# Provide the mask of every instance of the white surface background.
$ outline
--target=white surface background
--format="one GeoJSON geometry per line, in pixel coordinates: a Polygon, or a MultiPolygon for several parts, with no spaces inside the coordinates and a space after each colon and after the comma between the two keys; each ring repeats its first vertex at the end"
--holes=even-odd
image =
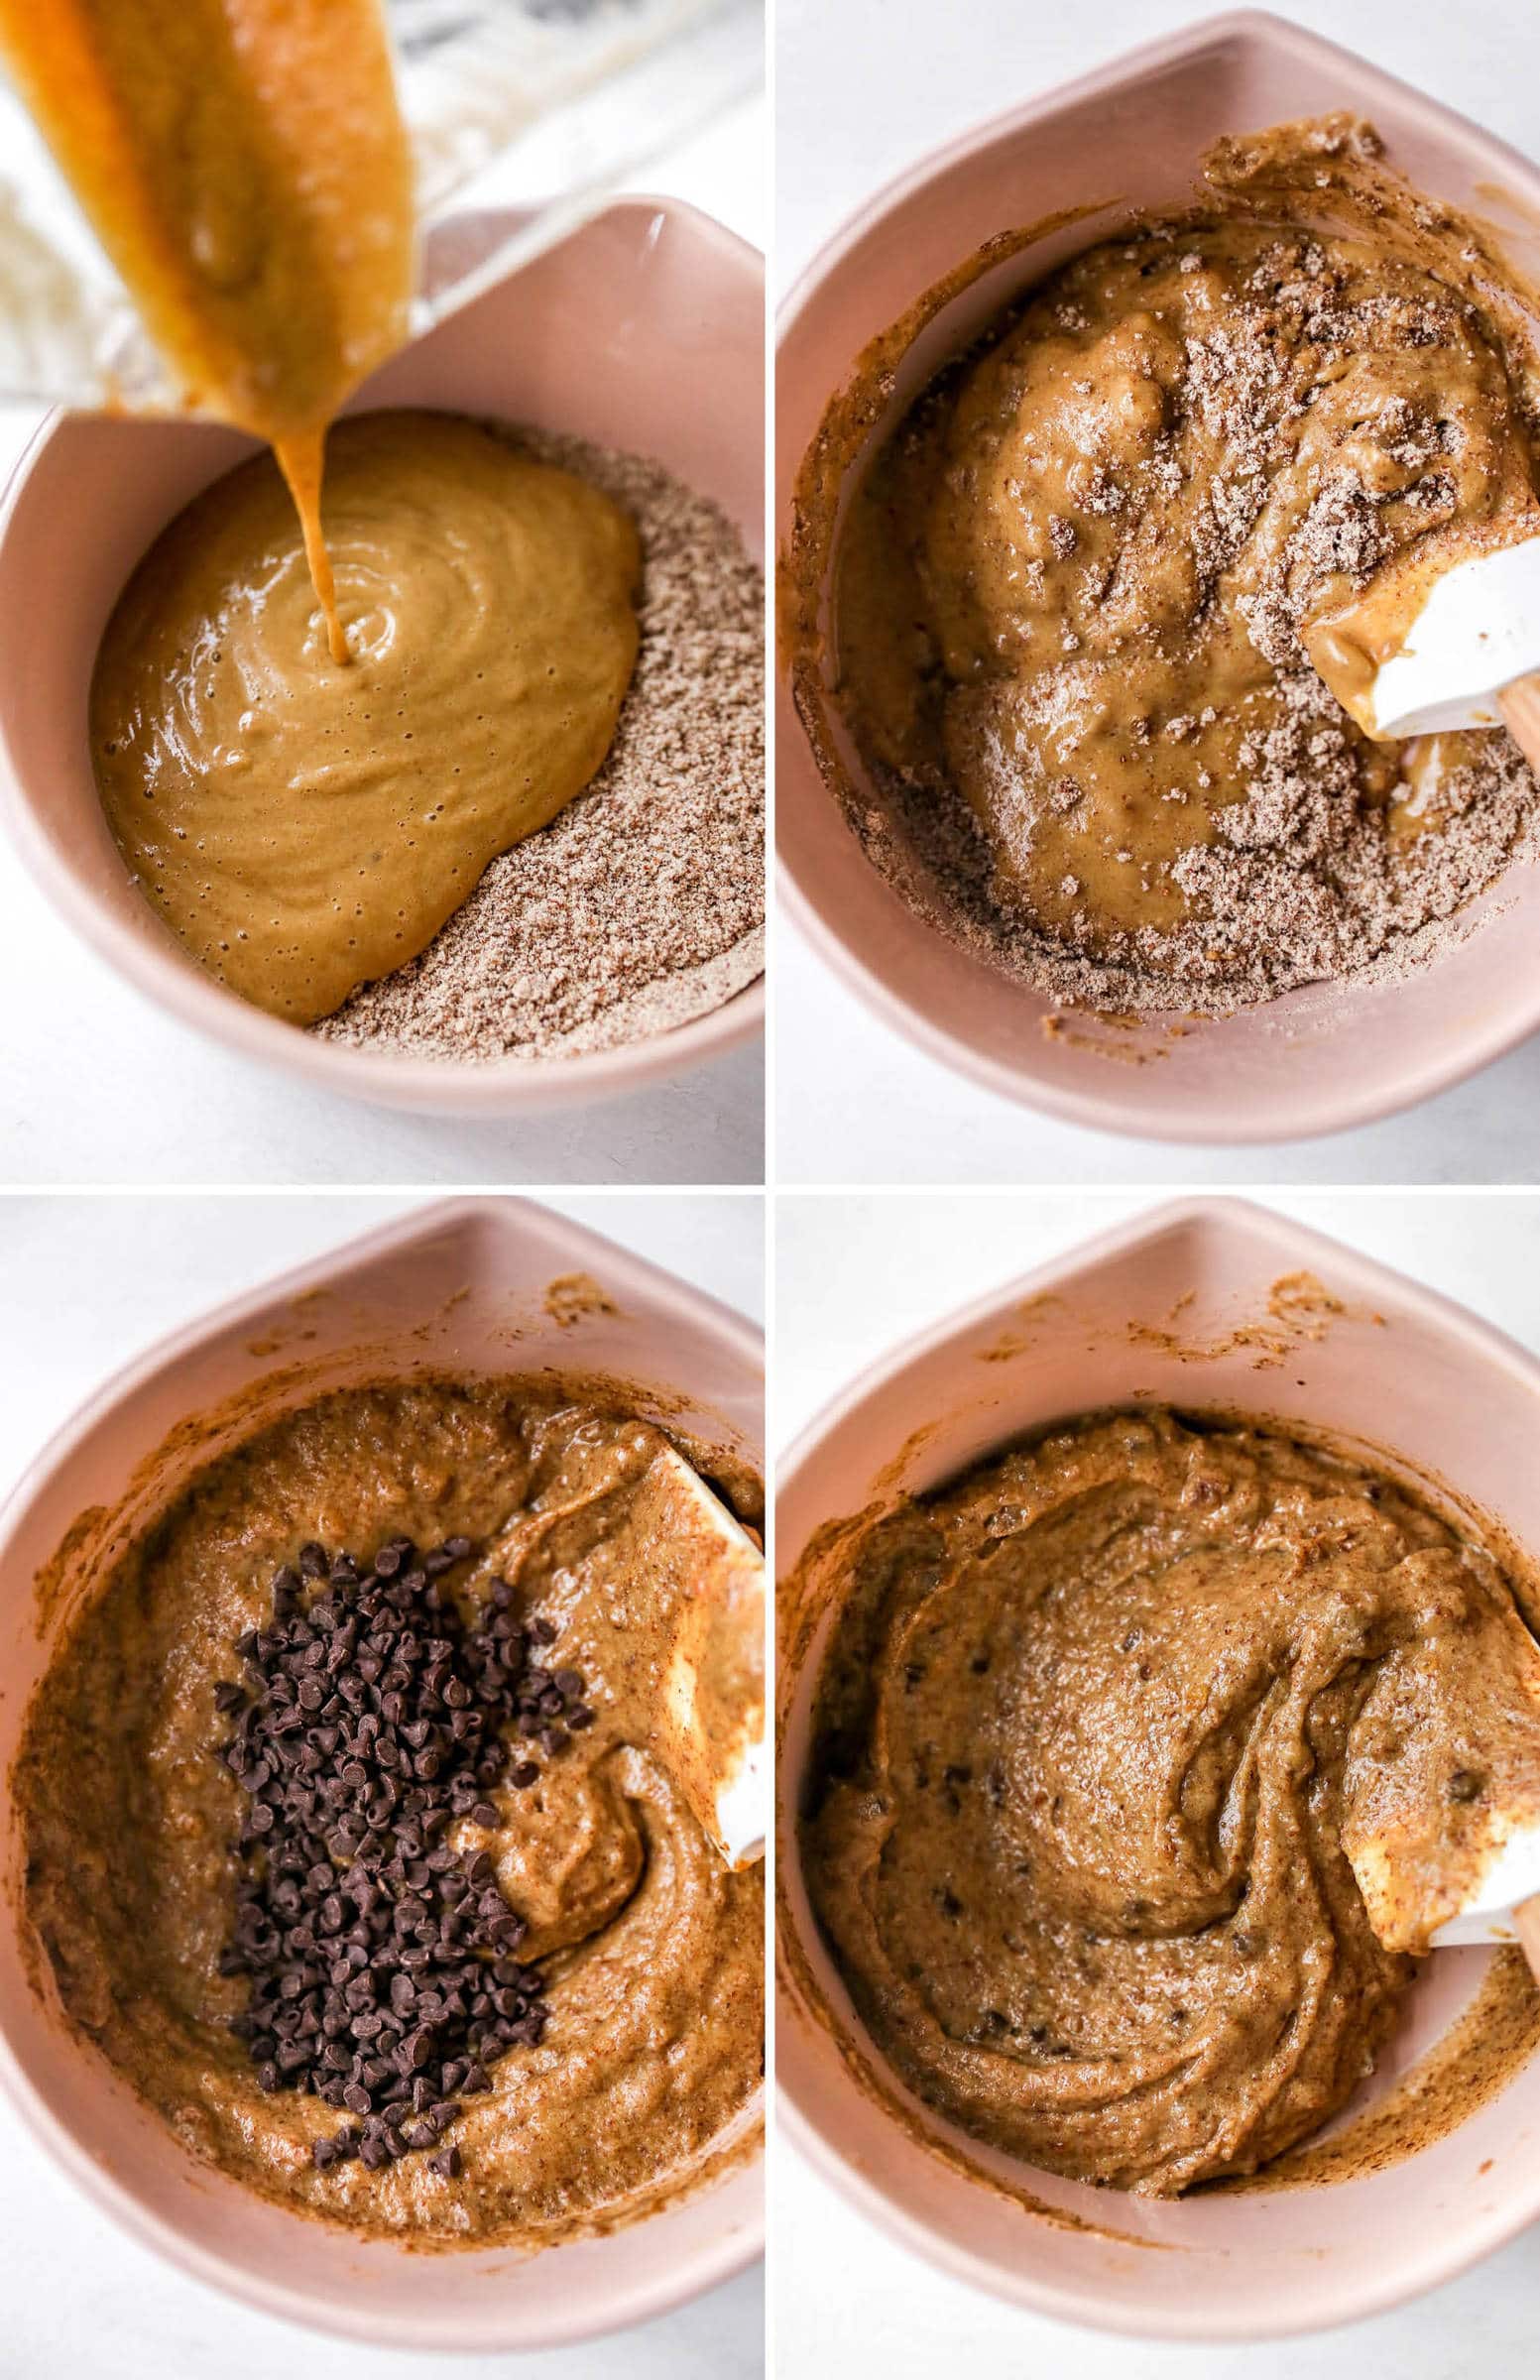
{"type": "MultiPolygon", "coordinates": [[[[777,2375],[840,2373],[848,2380],[931,2380],[934,2374],[1011,2375],[1072,2370],[1079,2380],[1350,2380],[1383,2373],[1399,2380],[1529,2379],[1540,2321],[1540,2225],[1459,2280],[1386,2318],[1279,2345],[1214,2348],[1142,2343],[1085,2332],[997,2304],[926,2265],[873,2226],[782,2143],[777,2147],[770,2188],[772,2331],[777,2375]]],[[[898,1194],[839,1197],[782,1196],[777,1202],[772,1447],[783,1448],[858,1368],[964,1304],[1156,1202],[1145,1195],[1081,1190],[1073,1194],[898,1194]]],[[[1534,1349],[1540,1349],[1540,1202],[1522,1193],[1435,1194],[1281,1192],[1263,1202],[1454,1296],[1534,1349]]]]}
{"type": "MultiPolygon", "coordinates": [[[[524,1120],[480,1124],[413,1117],[346,1103],[251,1066],[168,1017],[131,989],[67,928],[0,842],[0,1181],[30,1183],[256,1183],[759,1182],[763,1177],[764,1051],[754,1044],[615,1101],[524,1120]]],[[[693,202],[760,246],[766,239],[765,110],[758,99],[734,107],[717,124],[648,170],[645,187],[693,202]]],[[[36,410],[0,406],[0,485],[40,417],[36,410]]],[[[478,184],[478,199],[496,197],[492,180],[478,184]]]]}
{"type": "MultiPolygon", "coordinates": [[[[881,1026],[788,927],[776,936],[776,1169],[780,1180],[824,1183],[1079,1181],[1526,1181],[1540,1178],[1540,1038],[1464,1086],[1403,1117],[1354,1132],[1270,1149],[1195,1151],[1095,1133],[1032,1114],[961,1079],[881,1026]]],[[[982,118],[1091,69],[1141,42],[1227,10],[1227,0],[778,0],[775,52],[776,210],[774,282],[782,294],[829,235],[887,180],[982,118]]],[[[1279,0],[1274,12],[1308,26],[1464,111],[1531,156],[1540,155],[1540,20],[1531,0],[1474,0],[1458,10],[1427,0],[1279,0]]]]}
{"type": "MultiPolygon", "coordinates": [[[[7,2380],[264,2380],[293,2367],[313,2380],[368,2380],[398,2371],[405,2380],[466,2380],[509,2373],[523,2380],[755,2380],[763,2367],[763,2268],[756,2267],[668,2317],[585,2346],[513,2358],[390,2354],[320,2338],[244,2309],[166,2266],[82,2199],[0,2099],[0,2374],[7,2380]]],[[[410,1196],[234,1196],[219,1197],[11,1197],[0,1199],[0,1342],[11,1360],[0,1365],[0,1498],[47,1439],[109,1373],[197,1313],[422,1202],[410,1196]]],[[[557,1197],[546,1203],[760,1319],[764,1303],[763,1201],[756,1195],[640,1195],[557,1197]]]]}

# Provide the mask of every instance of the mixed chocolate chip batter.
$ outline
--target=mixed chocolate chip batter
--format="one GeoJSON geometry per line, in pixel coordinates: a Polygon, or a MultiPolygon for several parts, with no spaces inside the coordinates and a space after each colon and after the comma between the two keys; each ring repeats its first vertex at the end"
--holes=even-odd
{"type": "Polygon", "coordinates": [[[1327,2122],[1374,2067],[1428,1937],[1482,1854],[1495,1809],[1540,1810],[1540,1659],[1509,1581],[1492,1557],[1386,1477],[1274,1432],[1147,1412],[1083,1419],[843,1533],[830,1590],[843,1600],[819,1685],[801,1848],[812,1905],[861,2018],[902,2082],[976,2138],[1064,2176],[1158,2196],[1260,2168],[1327,2122]]]}
{"type": "Polygon", "coordinates": [[[208,1466],[129,1553],[73,1625],[35,1700],[14,1781],[26,1841],[28,1911],[67,2016],[198,2156],[300,2210],[425,2245],[546,2244],[649,2212],[747,2148],[763,2061],[763,1891],[759,1870],[728,1871],[658,1747],[662,1690],[682,1583],[655,1536],[653,1475],[668,1442],[650,1424],[569,1401],[556,1386],[511,1381],[392,1384],[322,1396],[208,1466]]]}

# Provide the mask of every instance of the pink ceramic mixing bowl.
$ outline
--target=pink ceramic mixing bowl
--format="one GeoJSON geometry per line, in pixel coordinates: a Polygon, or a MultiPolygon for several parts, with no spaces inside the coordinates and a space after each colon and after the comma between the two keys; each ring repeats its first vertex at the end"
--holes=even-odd
{"type": "MultiPolygon", "coordinates": [[[[862,1376],[821,1415],[778,1466],[776,1561],[784,1575],[819,1525],[895,1490],[930,1488],[1007,1439],[1088,1408],[1148,1400],[1248,1410],[1321,1427],[1432,1482],[1446,1482],[1527,1547],[1540,1551],[1540,1363],[1465,1311],[1343,1247],[1244,1202],[1218,1199],[1162,1207],[956,1315],[862,1376]],[[1344,1305],[1322,1328],[1319,1307],[1294,1331],[1270,1309],[1272,1284],[1304,1270],[1344,1305]],[[1232,1343],[1237,1326],[1258,1322],[1276,1336],[1284,1359],[1258,1369],[1256,1342],[1232,1343]]],[[[1251,2339],[1314,2329],[1382,2311],[1462,2270],[1540,2214],[1540,2059],[1457,2129],[1399,2166],[1331,2188],[1151,2202],[1065,2182],[983,2151],[890,2083],[921,2129],[1092,2226],[1064,2229],[943,2163],[852,2076],[791,1963],[780,1959],[776,2040],[780,2129],[865,2212],[957,2277],[1048,2316],[1146,2337],[1251,2339]]],[[[807,1755],[811,1688],[824,1630],[778,1686],[780,1915],[824,1999],[860,2046],[866,2041],[812,1921],[798,1861],[793,1812],[807,1755]]],[[[1490,1952],[1440,1951],[1421,1969],[1402,2028],[1352,2110],[1372,2102],[1469,2003],[1490,1952]]]]}
{"type": "MultiPolygon", "coordinates": [[[[1347,107],[1368,116],[1386,139],[1390,160],[1430,194],[1497,222],[1502,246],[1525,278],[1540,278],[1540,172],[1473,124],[1332,45],[1266,14],[1244,12],[1190,29],[978,128],[884,189],[821,252],[784,302],[776,365],[776,538],[789,536],[794,478],[830,398],[848,381],[861,350],[994,236],[1084,204],[1099,210],[991,268],[933,317],[902,359],[873,438],[882,437],[944,359],[959,350],[1019,291],[1075,252],[1114,234],[1128,212],[1189,201],[1201,154],[1218,136],[1347,107]]],[[[868,864],[822,779],[782,675],[777,691],[777,840],[785,908],[837,972],[885,1020],[932,1054],[1007,1096],[1089,1127],[1200,1143],[1269,1140],[1342,1130],[1430,1096],[1501,1054],[1540,1024],[1540,886],[1532,869],[1514,873],[1480,902],[1480,926],[1462,946],[1402,985],[1303,990],[1267,1007],[1167,1039],[1155,1030],[1116,1036],[1118,1064],[1075,1036],[1048,1037],[1042,1029],[1052,1006],[923,924],[868,864]]]]}
{"type": "MultiPolygon", "coordinates": [[[[663,1033],[595,1054],[483,1064],[428,1060],[316,1040],[226,992],[181,950],[131,882],[101,813],[88,757],[85,700],[104,622],[129,572],[174,513],[252,448],[249,440],[204,424],[63,414],[46,423],[12,481],[0,526],[0,803],[23,858],[74,927],[145,995],[229,1047],[321,1087],[384,1106],[468,1116],[506,1116],[631,1090],[733,1047],[763,1030],[762,982],[707,1014],[663,1033]]],[[[418,405],[533,423],[652,456],[724,509],[756,556],[764,554],[764,263],[756,251],[704,215],[671,199],[622,199],[453,313],[369,379],[348,410],[418,405]]],[[[511,220],[464,217],[435,233],[434,257],[444,280],[465,277],[451,252],[473,259],[506,237],[511,220]]]]}
{"type": "MultiPolygon", "coordinates": [[[[331,1385],[447,1368],[468,1373],[549,1368],[609,1374],[631,1385],[634,1408],[758,1466],[762,1443],[762,1339],[742,1318],[608,1242],[521,1199],[467,1200],[430,1206],[224,1307],[158,1347],[108,1383],[41,1456],[0,1518],[0,1779],[8,1778],[28,1703],[67,1617],[125,1540],[173,1495],[190,1468],[296,1402],[331,1385]],[[150,1491],[135,1472],[188,1416],[212,1413],[259,1382],[260,1396],[222,1438],[181,1453],[150,1491]],[[608,1298],[559,1323],[546,1309],[546,1284],[575,1272],[590,1275],[608,1298]],[[33,1583],[77,1519],[83,1527],[57,1589],[39,1595],[33,1583]]],[[[9,1811],[0,1803],[0,2077],[35,2131],[87,2193],[136,2235],[189,2272],[270,2312],[381,2345],[513,2350],[568,2343],[657,2315],[741,2269],[763,2249],[762,2166],[754,2156],[696,2195],[615,2235],[563,2244],[532,2259],[505,2249],[417,2255],[296,2217],[199,2162],[65,2025],[29,1980],[19,1900],[19,1841],[9,1811]]]]}

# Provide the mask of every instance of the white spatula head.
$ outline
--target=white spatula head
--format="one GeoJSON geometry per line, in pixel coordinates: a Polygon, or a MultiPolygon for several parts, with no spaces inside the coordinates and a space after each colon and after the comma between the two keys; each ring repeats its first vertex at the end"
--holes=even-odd
{"type": "Polygon", "coordinates": [[[1354,1728],[1344,1781],[1346,1810],[1341,1839],[1376,1937],[1390,1950],[1418,1954],[1434,1947],[1514,1941],[1514,1910],[1540,1892],[1540,1648],[1515,1607],[1502,1596],[1481,1629],[1426,1627],[1377,1673],[1354,1728]]]}
{"type": "Polygon", "coordinates": [[[1385,567],[1353,604],[1304,628],[1301,641],[1316,671],[1367,735],[1383,741],[1503,725],[1498,699],[1504,688],[1540,669],[1540,514],[1539,510],[1522,523],[1489,528],[1490,546],[1474,551],[1430,544],[1385,567]]]}
{"type": "Polygon", "coordinates": [[[660,1751],[680,1780],[700,1824],[732,1868],[749,1865],[764,1855],[768,1791],[765,1748],[766,1569],[762,1551],[749,1532],[672,1448],[662,1450],[651,1466],[637,1508],[669,1575],[666,1585],[679,1615],[664,1681],[664,1706],[656,1731],[660,1751]]]}

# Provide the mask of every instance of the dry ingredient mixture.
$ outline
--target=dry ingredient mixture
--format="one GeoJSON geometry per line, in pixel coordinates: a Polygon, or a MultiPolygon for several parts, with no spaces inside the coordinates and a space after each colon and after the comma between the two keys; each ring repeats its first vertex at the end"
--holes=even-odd
{"type": "MultiPolygon", "coordinates": [[[[843,1527],[830,1542],[837,1616],[819,1683],[801,1828],[803,1867],[815,1913],[863,2022],[902,2082],[980,2141],[1071,2178],[1158,2196],[1268,2166],[1343,2109],[1392,2033],[1419,1952],[1488,1848],[1495,1812],[1540,1818],[1540,1663],[1533,1593],[1403,1488],[1344,1457],[1261,1428],[1153,1412],[1087,1417],[977,1469],[953,1487],[843,1527]]],[[[1473,2071],[1461,2096],[1428,2089],[1399,2109],[1401,2155],[1460,2120],[1483,2088],[1473,2071]]],[[[1533,2015],[1499,2030],[1492,2064],[1533,2047],[1533,2015]]],[[[1352,2166],[1335,2141],[1333,2179],[1352,2166]]]]}
{"type": "Polygon", "coordinates": [[[1540,795],[1514,745],[1499,731],[1372,745],[1316,674],[1311,652],[1383,564],[1434,538],[1509,533],[1533,514],[1540,386],[1532,326],[1470,227],[1424,202],[1383,166],[1370,128],[1339,117],[1221,145],[1205,163],[1210,194],[1191,216],[1142,226],[1072,260],[932,384],[878,455],[857,494],[838,553],[836,702],[872,779],[852,817],[874,861],[948,930],[1056,997],[1125,1010],[1236,1009],[1316,980],[1403,972],[1459,932],[1467,905],[1540,838],[1540,795]]]}
{"type": "Polygon", "coordinates": [[[540,460],[574,473],[607,495],[637,524],[642,545],[639,657],[608,756],[586,792],[549,825],[498,858],[421,957],[355,995],[315,1029],[322,1037],[427,1056],[482,1059],[549,1056],[611,1046],[679,1024],[720,1005],[763,971],[765,901],[764,579],[727,517],[652,461],[567,436],[523,429],[519,441],[540,460]]]}
{"type": "Polygon", "coordinates": [[[330,1393],[207,1466],[130,1551],[73,1622],[30,1710],[14,1777],[31,1925],[66,2016],[199,2157],[301,2212],[424,2245],[546,2244],[643,2216],[747,2151],[762,2067],[763,1888],[758,1870],[727,1871],[656,1747],[680,1585],[652,1531],[654,1478],[672,1450],[650,1424],[569,1401],[550,1383],[425,1381],[330,1393]]]}

